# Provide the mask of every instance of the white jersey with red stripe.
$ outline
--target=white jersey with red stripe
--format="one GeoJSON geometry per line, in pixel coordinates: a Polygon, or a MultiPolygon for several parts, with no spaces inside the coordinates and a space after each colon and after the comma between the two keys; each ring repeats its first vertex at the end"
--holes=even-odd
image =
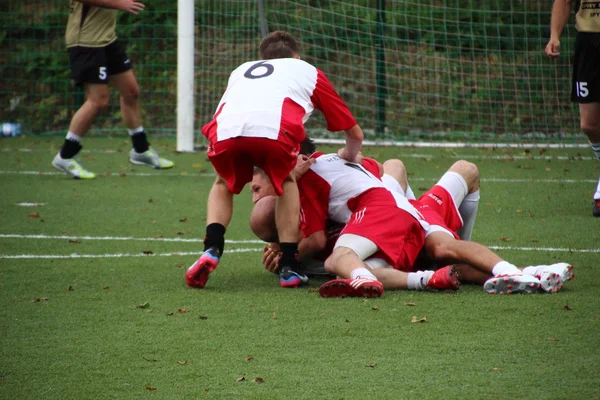
{"type": "MultiPolygon", "coordinates": [[[[347,224],[354,210],[349,207],[349,202],[370,190],[375,188],[386,189],[382,181],[371,172],[359,164],[349,162],[334,154],[329,154],[316,157],[316,161],[309,170],[298,182],[301,192],[301,200],[303,211],[303,222],[306,226],[305,236],[320,228],[320,221],[324,216],[336,222],[347,224]],[[316,226],[311,229],[311,225],[316,226]]],[[[394,197],[397,207],[406,211],[419,221],[426,230],[428,225],[417,210],[410,204],[406,198],[398,193],[390,191],[394,197]]]]}
{"type": "Polygon", "coordinates": [[[322,111],[327,122],[327,129],[331,131],[339,131],[351,128],[356,122],[346,105],[335,91],[324,73],[307,62],[293,58],[249,61],[239,66],[230,75],[227,88],[219,103],[213,120],[202,129],[203,134],[213,143],[240,136],[264,138],[299,143],[305,138],[304,124],[314,110],[318,109],[322,111]]]}

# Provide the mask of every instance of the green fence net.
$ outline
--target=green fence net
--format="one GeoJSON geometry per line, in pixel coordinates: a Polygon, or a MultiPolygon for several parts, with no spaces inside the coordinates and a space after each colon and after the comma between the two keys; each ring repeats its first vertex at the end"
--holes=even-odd
{"type": "MultiPolygon", "coordinates": [[[[226,84],[230,71],[243,62],[256,58],[262,28],[288,30],[300,40],[303,58],[325,71],[366,131],[384,138],[449,138],[453,140],[512,139],[527,140],[580,141],[576,106],[569,102],[571,52],[575,30],[570,24],[562,36],[562,56],[558,61],[548,60],[542,51],[549,37],[550,1],[502,0],[479,1],[467,0],[384,1],[282,0],[263,0],[264,18],[259,15],[259,0],[195,0],[196,34],[196,127],[210,120],[226,84]]],[[[21,122],[25,131],[32,134],[65,134],[71,117],[83,100],[83,92],[72,85],[64,42],[64,30],[69,8],[69,0],[21,1],[10,0],[0,4],[0,42],[2,46],[0,69],[3,78],[0,88],[0,122],[21,122]]],[[[153,0],[139,16],[120,13],[117,34],[127,45],[142,92],[143,124],[153,133],[175,134],[176,123],[177,1],[153,0]]],[[[117,92],[113,91],[110,108],[93,125],[90,134],[123,133],[117,92]]],[[[313,131],[323,131],[323,121],[316,117],[307,126],[313,131]]]]}

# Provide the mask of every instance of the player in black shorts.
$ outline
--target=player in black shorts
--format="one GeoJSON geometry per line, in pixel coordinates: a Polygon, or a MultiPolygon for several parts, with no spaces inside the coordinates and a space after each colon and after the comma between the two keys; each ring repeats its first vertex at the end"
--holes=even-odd
{"type": "MultiPolygon", "coordinates": [[[[578,31],[575,44],[571,98],[573,102],[579,103],[580,119],[581,128],[587,136],[595,156],[600,160],[600,0],[555,0],[552,8],[551,33],[550,39],[545,49],[547,55],[553,58],[560,56],[560,43],[559,39],[563,30],[569,19],[572,4],[576,13],[576,27],[578,31]]],[[[594,194],[593,215],[600,218],[600,179],[594,194]]]]}
{"type": "Polygon", "coordinates": [[[137,15],[145,6],[138,0],[71,0],[71,12],[68,19],[65,37],[73,79],[77,85],[82,85],[85,91],[86,100],[73,116],[63,146],[52,162],[53,166],[75,178],[88,179],[94,178],[95,174],[83,168],[75,157],[81,149],[81,138],[87,132],[96,116],[109,105],[109,83],[120,92],[120,107],[123,120],[129,131],[133,146],[129,154],[130,163],[141,165],[145,165],[160,169],[173,167],[173,162],[162,158],[149,145],[141,120],[140,108],[138,99],[140,90],[132,68],[131,60],[127,56],[123,44],[117,39],[116,32],[117,9],[137,15]]]}

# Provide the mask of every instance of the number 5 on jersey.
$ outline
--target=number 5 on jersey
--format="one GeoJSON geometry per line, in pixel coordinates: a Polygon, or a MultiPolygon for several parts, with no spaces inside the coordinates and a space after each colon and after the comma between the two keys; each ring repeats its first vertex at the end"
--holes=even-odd
{"type": "Polygon", "coordinates": [[[106,80],[107,76],[107,70],[106,72],[107,67],[99,67],[99,73],[98,78],[103,81],[106,80]]]}

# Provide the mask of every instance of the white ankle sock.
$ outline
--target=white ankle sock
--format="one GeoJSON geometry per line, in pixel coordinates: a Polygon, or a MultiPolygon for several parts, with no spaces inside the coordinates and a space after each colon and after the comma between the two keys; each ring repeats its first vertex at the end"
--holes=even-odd
{"type": "Polygon", "coordinates": [[[78,135],[72,132],[73,131],[68,131],[67,135],[66,136],[66,140],[74,141],[75,142],[80,143],[82,138],[78,135]]]}
{"type": "Polygon", "coordinates": [[[434,271],[419,271],[407,274],[407,290],[416,290],[420,291],[425,290],[425,288],[434,271]]]}
{"type": "Polygon", "coordinates": [[[493,268],[492,273],[495,276],[507,274],[519,274],[523,272],[520,270],[514,265],[506,261],[501,261],[496,264],[493,268]]]}
{"type": "MultiPolygon", "coordinates": [[[[600,143],[590,143],[592,150],[597,158],[600,162],[600,143]]],[[[594,200],[600,200],[600,178],[597,185],[596,191],[593,196],[594,200]]]]}
{"type": "Polygon", "coordinates": [[[377,280],[377,279],[368,269],[364,268],[356,268],[358,269],[354,269],[351,273],[351,279],[355,279],[359,277],[368,279],[377,280]]]}
{"type": "Polygon", "coordinates": [[[129,135],[132,136],[138,133],[144,132],[144,130],[143,126],[140,126],[140,127],[133,129],[128,129],[129,135]]]}

